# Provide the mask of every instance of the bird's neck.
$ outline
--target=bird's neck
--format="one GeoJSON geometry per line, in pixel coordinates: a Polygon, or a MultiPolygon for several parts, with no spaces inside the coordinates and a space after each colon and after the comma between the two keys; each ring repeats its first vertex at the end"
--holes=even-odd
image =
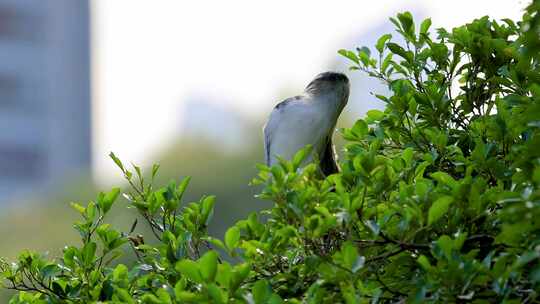
{"type": "Polygon", "coordinates": [[[336,121],[342,109],[341,102],[336,94],[332,92],[328,93],[313,94],[306,92],[308,95],[310,101],[314,106],[319,107],[323,111],[329,115],[336,121]]]}

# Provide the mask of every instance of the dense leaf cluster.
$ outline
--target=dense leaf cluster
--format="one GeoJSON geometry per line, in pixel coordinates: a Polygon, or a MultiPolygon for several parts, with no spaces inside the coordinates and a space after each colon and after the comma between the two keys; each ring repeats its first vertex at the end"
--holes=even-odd
{"type": "Polygon", "coordinates": [[[199,202],[184,204],[181,199],[190,179],[158,188],[151,186],[158,167],[154,167],[148,183],[136,165],[133,173],[111,154],[132,188],[124,197],[151,229],[155,241],[133,233],[137,220],[129,232],[119,232],[103,220],[121,191],[114,189],[86,205],[72,204],[83,218],[74,227],[80,232],[82,245],[65,247],[63,256],[56,261],[32,252],[23,252],[15,263],[0,262],[0,273],[5,287],[20,290],[10,303],[284,303],[335,303],[422,302],[523,303],[539,301],[540,279],[540,57],[540,2],[535,1],[527,9],[521,22],[506,19],[499,22],[485,17],[449,31],[438,29],[435,37],[430,31],[431,20],[425,19],[417,29],[410,12],[391,18],[400,37],[397,41],[389,33],[379,39],[373,51],[365,47],[352,51],[342,49],[339,53],[351,60],[353,70],[363,71],[387,84],[391,94],[375,96],[386,103],[385,111],[372,110],[351,128],[341,131],[347,143],[340,173],[324,178],[314,164],[302,164],[310,148],[302,150],[291,160],[270,168],[263,166],[254,183],[264,187],[260,197],[274,201],[274,208],[240,221],[226,231],[222,240],[208,235],[207,226],[213,215],[214,196],[203,197],[199,202]],[[119,255],[131,252],[135,261],[127,265],[116,263],[119,255]]]}

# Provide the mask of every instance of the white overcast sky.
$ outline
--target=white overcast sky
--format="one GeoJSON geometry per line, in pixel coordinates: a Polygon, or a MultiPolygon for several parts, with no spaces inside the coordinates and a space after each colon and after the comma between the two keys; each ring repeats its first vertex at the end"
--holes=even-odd
{"type": "Polygon", "coordinates": [[[300,91],[314,75],[329,68],[337,60],[336,50],[351,45],[351,40],[400,11],[409,10],[432,18],[434,27],[453,27],[481,16],[520,18],[522,9],[528,1],[514,0],[393,1],[388,0],[366,1],[326,1],[304,0],[241,1],[119,0],[92,0],[93,107],[94,121],[94,171],[100,177],[108,177],[112,167],[107,155],[109,151],[114,151],[124,159],[146,165],[158,160],[153,158],[174,134],[179,133],[181,102],[191,96],[207,96],[247,115],[262,115],[270,110],[285,88],[296,88],[300,91]]]}

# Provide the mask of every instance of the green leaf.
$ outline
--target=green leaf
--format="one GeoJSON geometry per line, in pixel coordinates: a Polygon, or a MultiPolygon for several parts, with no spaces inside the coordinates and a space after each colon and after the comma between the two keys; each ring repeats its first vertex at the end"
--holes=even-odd
{"type": "Polygon", "coordinates": [[[421,24],[420,29],[420,34],[427,34],[428,31],[432,23],[431,19],[430,18],[426,18],[421,24]]]}
{"type": "Polygon", "coordinates": [[[356,246],[349,242],[346,242],[342,247],[342,251],[341,249],[343,259],[346,267],[351,270],[351,272],[355,273],[356,272],[363,267],[365,261],[364,257],[359,255],[356,246]]]}
{"type": "Polygon", "coordinates": [[[174,292],[177,299],[179,299],[182,292],[184,292],[185,289],[187,284],[187,280],[184,278],[180,278],[182,279],[178,280],[174,287],[174,292]]]}
{"type": "Polygon", "coordinates": [[[430,208],[428,214],[428,224],[430,225],[435,222],[443,216],[448,210],[451,203],[453,202],[454,198],[451,196],[443,196],[436,200],[430,208]]]}
{"type": "MultiPolygon", "coordinates": [[[[68,284],[65,280],[61,279],[57,279],[52,282],[52,288],[56,294],[65,294],[66,290],[66,288],[68,284]]],[[[36,296],[40,296],[39,292],[36,296]]],[[[42,304],[41,302],[40,304],[42,304]]]]}
{"type": "Polygon", "coordinates": [[[233,269],[230,283],[230,287],[229,285],[231,291],[236,291],[237,288],[239,288],[240,284],[247,278],[250,273],[251,269],[251,265],[248,263],[244,263],[236,266],[233,269]]]}
{"type": "Polygon", "coordinates": [[[431,47],[432,55],[433,56],[431,56],[436,63],[441,66],[444,66],[448,59],[448,50],[447,46],[441,43],[433,43],[431,47]]]}
{"type": "Polygon", "coordinates": [[[240,237],[240,230],[237,226],[233,226],[226,231],[224,239],[225,243],[225,244],[229,250],[230,251],[231,251],[237,247],[239,243],[240,237]]]}
{"type": "Polygon", "coordinates": [[[436,243],[437,245],[442,251],[446,257],[447,259],[451,259],[451,253],[454,246],[454,242],[453,241],[450,237],[446,235],[442,235],[437,241],[436,243]]]}
{"type": "Polygon", "coordinates": [[[369,48],[365,47],[361,47],[363,48],[358,49],[358,56],[363,65],[367,67],[368,66],[370,65],[370,56],[371,52],[370,52],[369,48]]]}
{"type": "Polygon", "coordinates": [[[143,174],[142,176],[141,168],[133,163],[131,163],[132,167],[134,168],[137,175],[137,176],[141,182],[144,181],[143,174]]]}
{"type": "Polygon", "coordinates": [[[413,98],[410,99],[408,106],[408,112],[414,117],[417,113],[417,105],[418,107],[416,100],[413,98]]]}
{"type": "Polygon", "coordinates": [[[395,43],[387,43],[386,45],[391,52],[405,59],[408,63],[412,63],[413,59],[413,55],[412,52],[408,51],[406,51],[399,45],[395,43]]]}
{"type": "Polygon", "coordinates": [[[214,212],[215,196],[208,196],[203,199],[203,200],[201,204],[201,209],[202,207],[201,214],[202,221],[206,227],[208,225],[212,218],[214,212]]]}
{"type": "Polygon", "coordinates": [[[206,281],[207,282],[213,282],[215,278],[217,269],[218,261],[218,256],[216,252],[214,251],[209,251],[203,255],[199,260],[198,262],[200,267],[200,272],[202,276],[206,281]]]}
{"type": "Polygon", "coordinates": [[[271,169],[272,176],[279,187],[282,183],[283,183],[283,181],[285,173],[282,167],[281,166],[273,165],[271,169]]]}
{"type": "Polygon", "coordinates": [[[154,192],[149,196],[148,201],[149,206],[147,207],[151,215],[155,214],[163,204],[165,200],[163,196],[163,189],[160,190],[155,192],[154,192]]]}
{"type": "Polygon", "coordinates": [[[223,262],[218,264],[215,280],[220,286],[229,287],[231,282],[232,276],[232,268],[229,263],[225,262],[223,262]]]}
{"type": "Polygon", "coordinates": [[[110,151],[109,156],[121,170],[123,172],[125,171],[124,167],[122,163],[118,157],[112,152],[111,153],[110,151]]]}
{"type": "Polygon", "coordinates": [[[69,247],[65,247],[63,253],[63,262],[65,266],[72,268],[74,267],[75,257],[78,256],[79,252],[79,250],[73,246],[67,246],[69,247]]]}
{"type": "Polygon", "coordinates": [[[184,259],[176,263],[175,268],[175,269],[187,278],[192,281],[196,283],[203,283],[203,278],[199,269],[199,264],[191,260],[184,259]]]}
{"type": "Polygon", "coordinates": [[[220,289],[216,284],[210,283],[211,284],[207,284],[206,288],[209,295],[212,300],[211,304],[212,303],[219,304],[224,304],[226,300],[225,299],[225,292],[220,289]]]}
{"type": "Polygon", "coordinates": [[[277,294],[273,293],[268,300],[268,304],[281,304],[285,303],[277,294]]]}
{"type": "Polygon", "coordinates": [[[108,237],[107,233],[110,227],[110,224],[101,224],[100,226],[96,228],[96,233],[97,233],[99,238],[106,244],[108,243],[108,237]]]}
{"type": "Polygon", "coordinates": [[[379,121],[384,117],[384,113],[382,111],[378,110],[370,110],[366,112],[369,119],[369,122],[367,123],[373,123],[371,122],[379,121]]]}
{"type": "Polygon", "coordinates": [[[267,281],[263,279],[258,281],[253,285],[252,292],[253,297],[255,304],[266,304],[268,300],[272,294],[272,291],[267,281]]]}
{"type": "Polygon", "coordinates": [[[40,273],[43,278],[47,279],[54,276],[61,271],[61,268],[56,264],[53,263],[45,265],[43,268],[40,269],[40,273]]]}
{"type": "Polygon", "coordinates": [[[459,185],[457,181],[455,179],[445,172],[438,171],[431,174],[431,177],[440,183],[448,186],[453,189],[455,188],[459,185]]]}
{"type": "Polygon", "coordinates": [[[208,236],[203,239],[206,240],[210,243],[216,247],[221,250],[227,251],[227,250],[223,242],[219,239],[208,236]]]}
{"type": "MultiPolygon", "coordinates": [[[[399,13],[397,16],[403,30],[407,35],[405,37],[411,39],[409,40],[413,40],[415,36],[415,30],[413,18],[411,13],[409,12],[405,12],[403,13],[399,13]]],[[[415,41],[410,41],[413,42],[415,41]]]]}
{"type": "Polygon", "coordinates": [[[142,302],[142,303],[149,304],[165,304],[167,303],[163,303],[163,301],[153,294],[147,293],[145,294],[143,294],[141,298],[142,302]]]}
{"type": "Polygon", "coordinates": [[[359,59],[355,53],[351,51],[343,49],[342,49],[338,51],[338,55],[339,54],[347,58],[357,64],[359,64],[359,59]]]}
{"type": "MultiPolygon", "coordinates": [[[[382,73],[387,73],[387,70],[392,60],[393,56],[393,54],[392,53],[388,53],[382,62],[381,67],[381,69],[380,67],[382,73]]],[[[385,97],[381,95],[376,95],[376,97],[386,102],[388,102],[388,99],[385,97]]]]}
{"type": "Polygon", "coordinates": [[[112,190],[105,195],[102,201],[101,208],[103,211],[103,213],[107,213],[110,209],[112,206],[112,205],[116,200],[120,192],[120,188],[113,188],[112,190]]]}
{"type": "Polygon", "coordinates": [[[295,171],[299,166],[300,166],[307,156],[311,153],[312,149],[312,145],[307,145],[307,146],[299,150],[294,156],[292,160],[292,164],[295,171]]]}
{"type": "Polygon", "coordinates": [[[81,205],[78,203],[74,202],[70,202],[70,206],[77,211],[83,216],[85,216],[85,214],[86,208],[81,205]]]}
{"type": "Polygon", "coordinates": [[[116,288],[112,297],[113,302],[117,302],[129,304],[134,304],[135,302],[132,297],[127,290],[119,288],[116,288]]]}
{"type": "Polygon", "coordinates": [[[179,301],[179,303],[196,303],[201,302],[204,300],[204,296],[202,294],[198,293],[194,293],[186,291],[181,291],[177,293],[176,292],[176,296],[179,301]]]}
{"type": "Polygon", "coordinates": [[[414,150],[413,149],[409,147],[410,148],[407,148],[403,151],[402,156],[403,160],[404,160],[407,167],[410,167],[412,164],[414,150]]]}
{"type": "Polygon", "coordinates": [[[93,265],[93,263],[97,246],[95,242],[88,242],[82,249],[81,253],[82,255],[82,260],[85,266],[89,267],[93,265]]]}
{"type": "Polygon", "coordinates": [[[392,37],[392,35],[390,34],[384,34],[386,35],[382,35],[377,41],[376,45],[376,49],[381,53],[383,52],[384,48],[385,45],[387,41],[389,41],[392,37]]]}
{"type": "Polygon", "coordinates": [[[172,301],[171,296],[167,291],[165,288],[161,288],[157,290],[156,294],[158,297],[160,301],[160,304],[172,304],[172,301]]]}
{"type": "Polygon", "coordinates": [[[424,161],[418,165],[415,170],[415,178],[423,178],[425,169],[432,163],[429,161],[424,161]]]}
{"type": "Polygon", "coordinates": [[[153,180],[157,174],[160,167],[160,165],[158,164],[153,164],[152,169],[152,176],[151,174],[152,180],[153,180]]]}
{"type": "Polygon", "coordinates": [[[127,280],[128,278],[128,268],[123,264],[119,264],[114,268],[113,273],[113,280],[116,281],[127,280]]]}
{"type": "Polygon", "coordinates": [[[352,243],[348,242],[347,242],[342,246],[342,250],[341,250],[344,262],[349,268],[352,267],[358,256],[358,252],[356,248],[352,243]]]}
{"type": "Polygon", "coordinates": [[[177,192],[178,200],[181,200],[185,191],[186,190],[188,185],[191,180],[191,178],[190,176],[186,176],[181,182],[177,189],[177,192]]]}
{"type": "Polygon", "coordinates": [[[93,201],[89,202],[86,208],[84,216],[87,221],[90,222],[94,221],[96,214],[96,205],[93,201]]]}
{"type": "Polygon", "coordinates": [[[426,256],[422,255],[420,255],[417,260],[417,261],[421,266],[424,270],[429,271],[433,268],[432,267],[429,261],[426,256]]]}
{"type": "Polygon", "coordinates": [[[355,136],[357,136],[359,139],[364,137],[368,132],[368,127],[367,123],[364,120],[358,119],[351,129],[355,136]]]}

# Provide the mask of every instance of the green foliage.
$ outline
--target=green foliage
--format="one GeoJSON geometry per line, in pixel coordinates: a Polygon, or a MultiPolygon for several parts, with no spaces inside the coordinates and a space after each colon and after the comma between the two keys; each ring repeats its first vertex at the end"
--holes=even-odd
{"type": "Polygon", "coordinates": [[[338,52],[353,62],[352,70],[360,70],[386,83],[391,93],[387,96],[374,95],[386,103],[385,111],[371,110],[351,128],[341,131],[347,142],[341,173],[322,179],[315,164],[299,167],[311,147],[299,151],[292,161],[281,160],[275,167],[260,166],[260,173],[253,183],[264,186],[260,198],[274,201],[274,207],[259,214],[254,213],[223,232],[223,239],[209,236],[207,226],[213,215],[215,198],[209,195],[187,205],[182,199],[190,178],[156,189],[152,183],[160,167],[154,165],[148,178],[136,165],[131,172],[113,153],[112,158],[131,187],[122,197],[140,214],[129,231],[122,232],[103,222],[122,191],[116,188],[107,193],[100,193],[95,202],[70,204],[83,218],[73,226],[81,235],[81,245],[65,247],[63,256],[55,260],[32,252],[23,252],[13,264],[0,260],[0,276],[5,287],[19,290],[10,303],[284,303],[328,303],[429,302],[518,303],[539,301],[540,282],[540,77],[538,65],[540,50],[539,1],[528,6],[522,22],[504,20],[500,23],[485,17],[451,30],[438,29],[436,39],[430,32],[431,21],[427,18],[418,27],[409,12],[390,19],[404,43],[394,43],[390,34],[382,36],[375,45],[376,56],[366,47],[338,52]],[[154,236],[146,237],[134,233],[139,219],[151,228],[154,236]],[[124,253],[134,260],[126,265],[117,260],[124,253]]]}

